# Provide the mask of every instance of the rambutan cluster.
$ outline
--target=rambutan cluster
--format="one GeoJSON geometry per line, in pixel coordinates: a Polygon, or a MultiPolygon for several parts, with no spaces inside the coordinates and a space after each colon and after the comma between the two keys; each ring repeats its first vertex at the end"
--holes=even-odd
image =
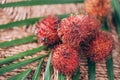
{"type": "Polygon", "coordinates": [[[83,51],[87,56],[89,58],[94,62],[99,61],[103,59],[107,59],[105,58],[108,57],[111,52],[113,48],[113,39],[110,34],[106,32],[100,31],[100,22],[95,17],[88,15],[74,15],[67,18],[60,20],[55,16],[49,16],[38,22],[36,26],[37,26],[38,30],[37,32],[38,40],[45,45],[50,45],[59,42],[61,39],[61,45],[60,43],[55,46],[52,53],[52,58],[51,62],[54,68],[66,75],[72,75],[79,66],[79,53],[82,53],[79,51],[83,51]]]}

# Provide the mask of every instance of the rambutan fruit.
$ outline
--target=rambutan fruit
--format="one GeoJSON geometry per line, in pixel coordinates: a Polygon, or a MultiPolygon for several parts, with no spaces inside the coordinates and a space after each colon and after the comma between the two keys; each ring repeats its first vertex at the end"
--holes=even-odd
{"type": "Polygon", "coordinates": [[[77,50],[79,49],[79,45],[81,41],[82,42],[86,40],[91,40],[91,38],[94,38],[97,33],[98,29],[100,28],[100,24],[99,21],[95,18],[91,16],[85,15],[75,15],[71,16],[67,18],[65,18],[62,20],[61,21],[57,31],[58,31],[58,35],[63,43],[66,44],[68,44],[72,47],[77,50]]]}
{"type": "Polygon", "coordinates": [[[85,3],[85,9],[88,14],[95,16],[100,19],[104,17],[108,14],[110,6],[110,4],[109,0],[86,0],[85,3]]]}
{"type": "Polygon", "coordinates": [[[85,54],[86,52],[87,57],[91,59],[92,61],[96,62],[107,58],[107,56],[108,58],[113,48],[113,44],[114,42],[112,37],[109,33],[102,31],[99,32],[99,33],[93,41],[92,40],[90,44],[85,44],[88,45],[85,51],[84,49],[85,54]]]}
{"type": "Polygon", "coordinates": [[[52,60],[53,61],[51,61],[54,68],[60,72],[65,75],[71,75],[75,72],[79,65],[79,61],[78,52],[69,46],[70,45],[65,44],[61,44],[59,45],[55,48],[53,49],[52,60]]]}
{"type": "Polygon", "coordinates": [[[45,45],[50,45],[56,43],[59,39],[58,35],[57,34],[57,29],[59,21],[59,18],[56,16],[47,16],[47,17],[41,20],[36,24],[37,30],[37,35],[39,42],[45,45]]]}

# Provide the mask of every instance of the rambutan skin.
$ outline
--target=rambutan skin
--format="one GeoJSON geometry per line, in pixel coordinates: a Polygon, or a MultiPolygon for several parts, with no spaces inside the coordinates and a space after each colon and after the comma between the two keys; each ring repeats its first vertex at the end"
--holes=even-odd
{"type": "Polygon", "coordinates": [[[48,45],[56,43],[59,39],[59,38],[57,34],[57,29],[59,21],[59,18],[56,16],[48,16],[38,22],[36,25],[37,29],[37,35],[39,42],[45,45],[48,45]]]}
{"type": "Polygon", "coordinates": [[[84,41],[85,40],[91,40],[91,38],[95,38],[94,37],[97,33],[98,29],[100,28],[100,24],[98,20],[95,18],[91,16],[85,15],[74,15],[72,16],[71,16],[62,20],[61,21],[60,25],[59,26],[57,32],[58,30],[58,35],[64,44],[68,44],[75,49],[79,49],[79,46],[80,42],[84,41]]]}
{"type": "Polygon", "coordinates": [[[100,19],[100,18],[104,17],[108,14],[110,6],[110,4],[109,0],[86,0],[85,3],[85,9],[88,14],[95,16],[100,19]]]}
{"type": "Polygon", "coordinates": [[[107,56],[108,58],[113,48],[113,44],[114,42],[112,37],[109,33],[102,31],[101,30],[94,40],[90,43],[88,47],[85,51],[85,53],[86,53],[88,58],[89,58],[93,61],[95,62],[100,61],[107,58],[107,56]]]}
{"type": "Polygon", "coordinates": [[[75,72],[79,65],[79,61],[78,52],[72,48],[68,45],[64,44],[60,44],[62,45],[58,45],[55,49],[54,47],[52,58],[52,61],[51,61],[54,68],[58,70],[60,72],[65,75],[71,75],[75,72]]]}

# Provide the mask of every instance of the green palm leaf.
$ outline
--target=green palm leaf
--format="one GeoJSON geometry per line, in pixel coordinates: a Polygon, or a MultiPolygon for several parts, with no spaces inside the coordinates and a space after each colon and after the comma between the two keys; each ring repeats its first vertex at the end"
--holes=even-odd
{"type": "Polygon", "coordinates": [[[72,77],[72,80],[80,80],[80,70],[78,68],[77,71],[72,77]]]}
{"type": "MultiPolygon", "coordinates": [[[[32,18],[31,18],[23,20],[12,22],[5,24],[0,25],[0,29],[7,29],[15,27],[22,27],[24,25],[32,25],[39,21],[41,19],[45,17],[43,16],[44,17],[32,18]]],[[[63,15],[58,15],[61,19],[66,17],[70,15],[68,14],[61,14],[63,15]]]]}
{"type": "Polygon", "coordinates": [[[113,8],[116,14],[116,16],[118,16],[119,21],[120,19],[120,5],[119,0],[111,0],[113,8]]]}
{"type": "Polygon", "coordinates": [[[88,79],[91,80],[96,80],[95,77],[96,71],[95,68],[96,70],[95,62],[90,61],[90,59],[88,59],[88,79]]]}
{"type": "Polygon", "coordinates": [[[16,75],[11,77],[8,79],[6,80],[25,80],[30,72],[31,72],[32,69],[28,69],[16,75]]]}
{"type": "Polygon", "coordinates": [[[106,61],[106,65],[108,77],[109,80],[114,80],[114,71],[113,67],[114,69],[113,64],[113,58],[112,57],[106,61]]]}
{"type": "Polygon", "coordinates": [[[44,59],[41,59],[39,63],[38,67],[35,71],[34,76],[33,74],[32,80],[39,80],[39,76],[41,71],[41,69],[44,59]]]}
{"type": "Polygon", "coordinates": [[[23,61],[12,64],[9,65],[4,67],[0,68],[0,74],[5,74],[3,73],[9,72],[15,69],[20,68],[26,65],[36,61],[47,56],[48,55],[41,55],[41,56],[33,58],[23,61]]]}
{"type": "Polygon", "coordinates": [[[30,50],[28,50],[24,52],[22,52],[18,54],[16,54],[12,56],[8,57],[4,59],[1,59],[0,61],[0,65],[8,63],[16,60],[20,58],[24,58],[23,57],[32,55],[38,52],[47,48],[48,47],[42,46],[40,47],[34,48],[30,50]]]}
{"type": "Polygon", "coordinates": [[[9,7],[14,7],[23,6],[27,6],[40,5],[44,5],[48,4],[46,5],[55,4],[62,4],[75,3],[80,3],[84,1],[82,0],[33,0],[29,1],[25,1],[13,2],[2,4],[0,4],[0,8],[9,7]]]}
{"type": "Polygon", "coordinates": [[[115,22],[117,26],[117,31],[119,35],[120,38],[120,4],[118,0],[111,0],[114,11],[114,15],[113,16],[115,20],[115,22]]]}
{"type": "MultiPolygon", "coordinates": [[[[114,76],[113,63],[113,59],[111,58],[107,60],[106,63],[107,73],[109,80],[114,80],[114,76]]],[[[109,31],[109,28],[105,27],[108,26],[107,23],[107,22],[106,20],[102,30],[109,31]]],[[[111,56],[112,58],[112,55],[111,56]]]]}
{"type": "Polygon", "coordinates": [[[108,26],[107,19],[105,19],[105,20],[102,27],[101,26],[101,30],[105,31],[109,31],[110,30],[108,26]]]}
{"type": "Polygon", "coordinates": [[[64,75],[59,72],[58,73],[58,80],[66,80],[65,75],[64,75]]]}
{"type": "Polygon", "coordinates": [[[31,18],[23,20],[12,22],[5,24],[0,25],[0,29],[7,29],[15,27],[22,27],[24,25],[32,25],[36,23],[39,19],[43,18],[44,17],[41,17],[37,18],[31,18]]]}
{"type": "Polygon", "coordinates": [[[49,56],[46,66],[45,71],[43,78],[43,80],[51,80],[52,71],[52,67],[50,63],[51,61],[51,55],[52,57],[51,50],[49,56]]]}
{"type": "Polygon", "coordinates": [[[32,42],[33,42],[37,41],[37,37],[36,39],[35,35],[30,35],[30,36],[22,38],[9,41],[1,42],[0,44],[0,48],[4,48],[18,45],[27,43],[32,42]]]}
{"type": "Polygon", "coordinates": [[[116,28],[119,38],[120,36],[120,20],[118,20],[118,16],[117,18],[116,13],[114,13],[113,15],[115,22],[116,26],[117,30],[116,28]]]}

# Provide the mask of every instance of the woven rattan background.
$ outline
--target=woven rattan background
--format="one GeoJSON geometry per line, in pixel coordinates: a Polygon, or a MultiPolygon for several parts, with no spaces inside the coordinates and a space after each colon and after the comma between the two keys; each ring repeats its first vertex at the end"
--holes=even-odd
{"type": "MultiPolygon", "coordinates": [[[[60,5],[44,5],[40,6],[24,7],[8,8],[0,9],[0,24],[4,24],[12,21],[21,20],[27,18],[37,17],[42,16],[53,14],[73,13],[83,12],[84,10],[84,5],[82,4],[66,4],[62,5],[58,4],[60,5]]],[[[24,26],[20,28],[16,28],[4,30],[0,30],[0,42],[6,41],[10,40],[24,37],[29,35],[35,32],[35,28],[34,25],[28,27],[24,26]]],[[[30,43],[17,46],[8,48],[1,49],[0,47],[0,58],[5,58],[5,57],[13,55],[26,50],[31,49],[38,46],[38,44],[34,42],[35,43],[30,43]]],[[[113,29],[112,34],[113,38],[114,36],[115,42],[115,49],[113,51],[114,69],[115,80],[120,80],[120,47],[118,39],[115,31],[113,29]]],[[[28,79],[29,80],[32,74],[37,66],[37,62],[35,62],[19,69],[17,69],[11,72],[5,73],[4,75],[0,75],[0,80],[5,80],[10,77],[18,73],[19,72],[24,71],[26,69],[31,67],[33,70],[31,73],[31,74],[28,79]]],[[[105,61],[101,61],[101,62],[96,64],[96,80],[109,80],[107,79],[106,68],[105,61]]],[[[80,65],[81,76],[81,80],[88,80],[87,67],[87,61],[85,56],[81,56],[80,65]]],[[[38,55],[43,54],[46,52],[44,51],[41,52],[36,54],[32,56],[24,57],[24,59],[20,59],[17,61],[20,61],[37,56],[38,55]]],[[[15,1],[15,0],[0,0],[0,3],[3,3],[15,1]]],[[[43,69],[44,71],[44,67],[43,65],[43,69]]],[[[42,77],[41,78],[40,80],[42,80],[42,77]]],[[[42,74],[40,75],[42,76],[42,74]]],[[[16,0],[17,1],[19,0],[16,0]]]]}

